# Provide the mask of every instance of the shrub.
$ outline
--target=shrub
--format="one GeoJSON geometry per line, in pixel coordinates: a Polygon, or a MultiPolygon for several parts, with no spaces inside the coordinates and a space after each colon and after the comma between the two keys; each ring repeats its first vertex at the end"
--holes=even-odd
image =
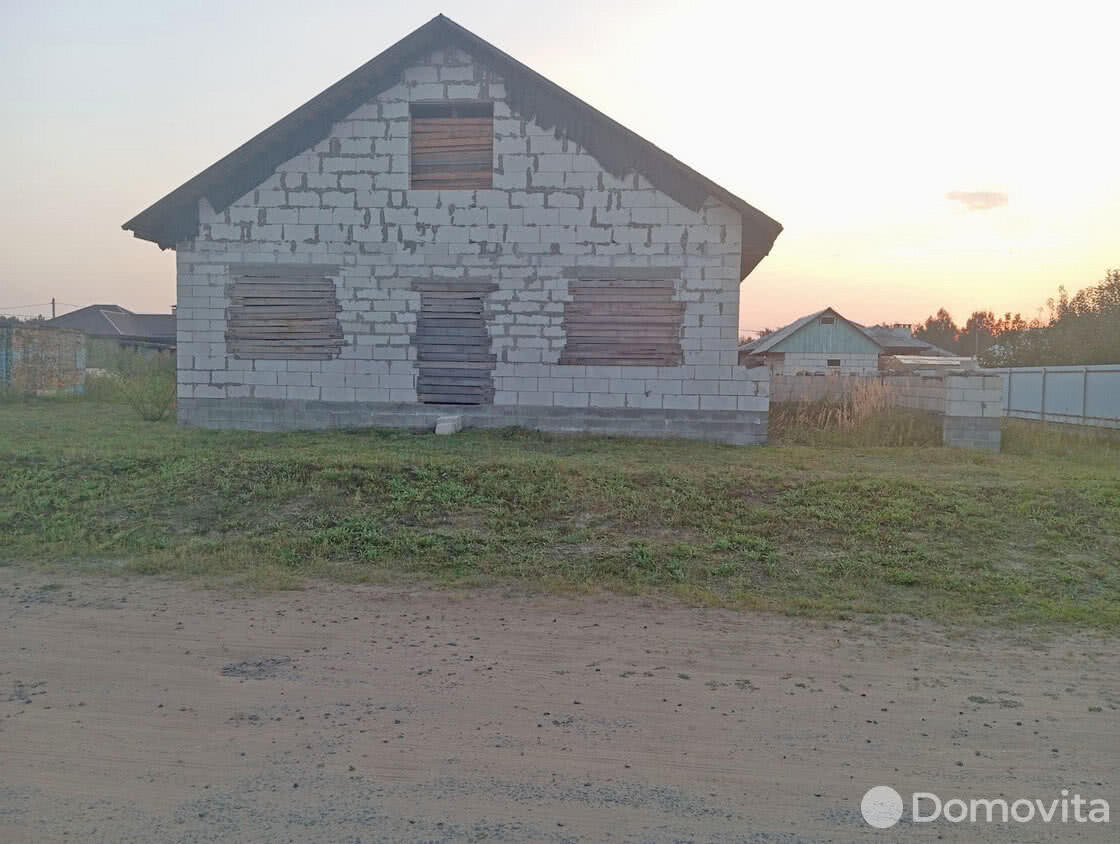
{"type": "Polygon", "coordinates": [[[93,373],[86,371],[84,396],[89,400],[100,402],[117,402],[123,400],[118,383],[119,376],[101,371],[93,373]]]}
{"type": "Polygon", "coordinates": [[[160,421],[166,417],[174,405],[176,393],[175,358],[158,352],[123,349],[113,341],[95,340],[90,343],[89,364],[94,369],[86,371],[85,394],[88,400],[108,402],[123,402],[133,408],[143,420],[160,421]]]}
{"type": "Polygon", "coordinates": [[[128,404],[146,421],[160,421],[165,418],[174,405],[176,394],[176,379],[173,372],[152,371],[152,372],[121,376],[116,379],[117,388],[124,401],[128,404]]]}

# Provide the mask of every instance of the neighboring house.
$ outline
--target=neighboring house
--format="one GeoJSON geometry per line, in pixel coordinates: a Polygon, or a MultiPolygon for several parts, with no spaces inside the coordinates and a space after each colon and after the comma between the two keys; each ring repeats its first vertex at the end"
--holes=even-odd
{"type": "Polygon", "coordinates": [[[781,375],[814,374],[864,375],[877,373],[882,346],[862,325],[845,318],[830,307],[803,317],[784,327],[763,337],[739,346],[740,363],[747,366],[767,366],[772,373],[781,375]]]}
{"type": "Polygon", "coordinates": [[[123,225],[136,236],[177,250],[179,421],[197,425],[267,429],[361,424],[430,426],[440,414],[461,413],[466,424],[707,437],[742,443],[764,440],[768,402],[756,374],[735,365],[740,282],[769,251],[782,227],[768,216],[445,17],[438,16],[123,225]]]}
{"type": "Polygon", "coordinates": [[[774,332],[739,346],[739,362],[747,366],[766,366],[775,374],[789,375],[810,374],[871,375],[884,368],[883,359],[902,355],[935,358],[952,358],[956,366],[960,365],[952,354],[911,336],[909,326],[865,326],[847,319],[830,307],[806,316],[774,332]]]}
{"type": "Polygon", "coordinates": [[[174,350],[176,342],[176,314],[137,314],[118,305],[99,304],[84,307],[46,321],[45,325],[79,330],[89,337],[114,340],[122,348],[142,350],[174,350]]]}

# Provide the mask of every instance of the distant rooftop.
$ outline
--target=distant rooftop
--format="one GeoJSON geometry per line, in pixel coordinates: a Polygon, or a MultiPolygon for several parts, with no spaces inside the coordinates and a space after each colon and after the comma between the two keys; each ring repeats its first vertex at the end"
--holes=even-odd
{"type": "Polygon", "coordinates": [[[844,317],[830,307],[819,311],[806,315],[771,333],[739,345],[738,350],[755,354],[762,354],[820,316],[826,314],[831,314],[844,321],[864,334],[883,349],[883,353],[895,355],[899,354],[956,357],[953,353],[911,336],[911,325],[904,324],[865,326],[844,317]]]}
{"type": "Polygon", "coordinates": [[[62,315],[47,321],[49,325],[80,330],[88,336],[121,339],[128,339],[165,345],[174,345],[176,337],[176,318],[173,313],[161,314],[138,314],[116,304],[94,304],[62,315]]]}

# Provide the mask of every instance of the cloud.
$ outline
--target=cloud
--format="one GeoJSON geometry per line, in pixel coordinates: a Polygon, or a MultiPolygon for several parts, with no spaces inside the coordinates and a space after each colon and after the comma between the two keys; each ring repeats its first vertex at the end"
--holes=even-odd
{"type": "Polygon", "coordinates": [[[945,198],[952,201],[959,201],[970,211],[981,211],[1003,206],[1008,203],[1008,194],[1002,192],[982,191],[953,191],[946,194],[945,198]]]}

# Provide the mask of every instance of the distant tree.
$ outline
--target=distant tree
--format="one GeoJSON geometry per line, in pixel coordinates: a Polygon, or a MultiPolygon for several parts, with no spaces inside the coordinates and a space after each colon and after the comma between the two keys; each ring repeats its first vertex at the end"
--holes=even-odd
{"type": "Polygon", "coordinates": [[[1017,312],[1013,317],[1010,312],[1006,312],[1003,317],[996,321],[995,330],[995,335],[1000,335],[1017,332],[1022,332],[1027,330],[1031,327],[1031,323],[1026,320],[1017,312]]]}
{"type": "Polygon", "coordinates": [[[742,344],[756,339],[760,339],[773,333],[776,329],[764,328],[758,331],[740,335],[739,339],[739,343],[742,344]]]}
{"type": "Polygon", "coordinates": [[[1042,365],[1045,361],[1047,350],[1046,338],[1043,330],[1046,325],[1037,319],[1028,321],[1019,314],[1006,313],[995,323],[995,336],[991,345],[980,353],[980,361],[985,366],[1013,366],[1042,365]]]}
{"type": "Polygon", "coordinates": [[[45,322],[45,317],[41,314],[34,316],[6,316],[0,315],[0,325],[13,325],[29,323],[38,323],[45,322]]]}
{"type": "Polygon", "coordinates": [[[986,351],[995,342],[997,321],[992,311],[974,311],[970,316],[958,337],[958,347],[961,354],[975,357],[986,351]]]}
{"type": "Polygon", "coordinates": [[[1027,322],[1017,313],[1013,318],[1009,313],[996,323],[996,340],[982,358],[985,365],[1011,366],[1120,363],[1120,269],[1109,269],[1102,282],[1079,291],[1071,298],[1064,287],[1059,287],[1057,298],[1048,300],[1049,318],[1045,323],[1038,319],[1027,322]]]}
{"type": "Polygon", "coordinates": [[[960,330],[946,309],[942,308],[934,315],[929,317],[913,331],[913,337],[948,351],[959,353],[958,338],[960,334],[960,330]]]}
{"type": "Polygon", "coordinates": [[[1056,364],[1071,363],[1120,363],[1120,269],[1107,270],[1103,281],[1080,291],[1070,299],[1063,288],[1059,288],[1059,298],[1053,309],[1055,314],[1046,330],[1049,336],[1050,362],[1056,364]]]}

